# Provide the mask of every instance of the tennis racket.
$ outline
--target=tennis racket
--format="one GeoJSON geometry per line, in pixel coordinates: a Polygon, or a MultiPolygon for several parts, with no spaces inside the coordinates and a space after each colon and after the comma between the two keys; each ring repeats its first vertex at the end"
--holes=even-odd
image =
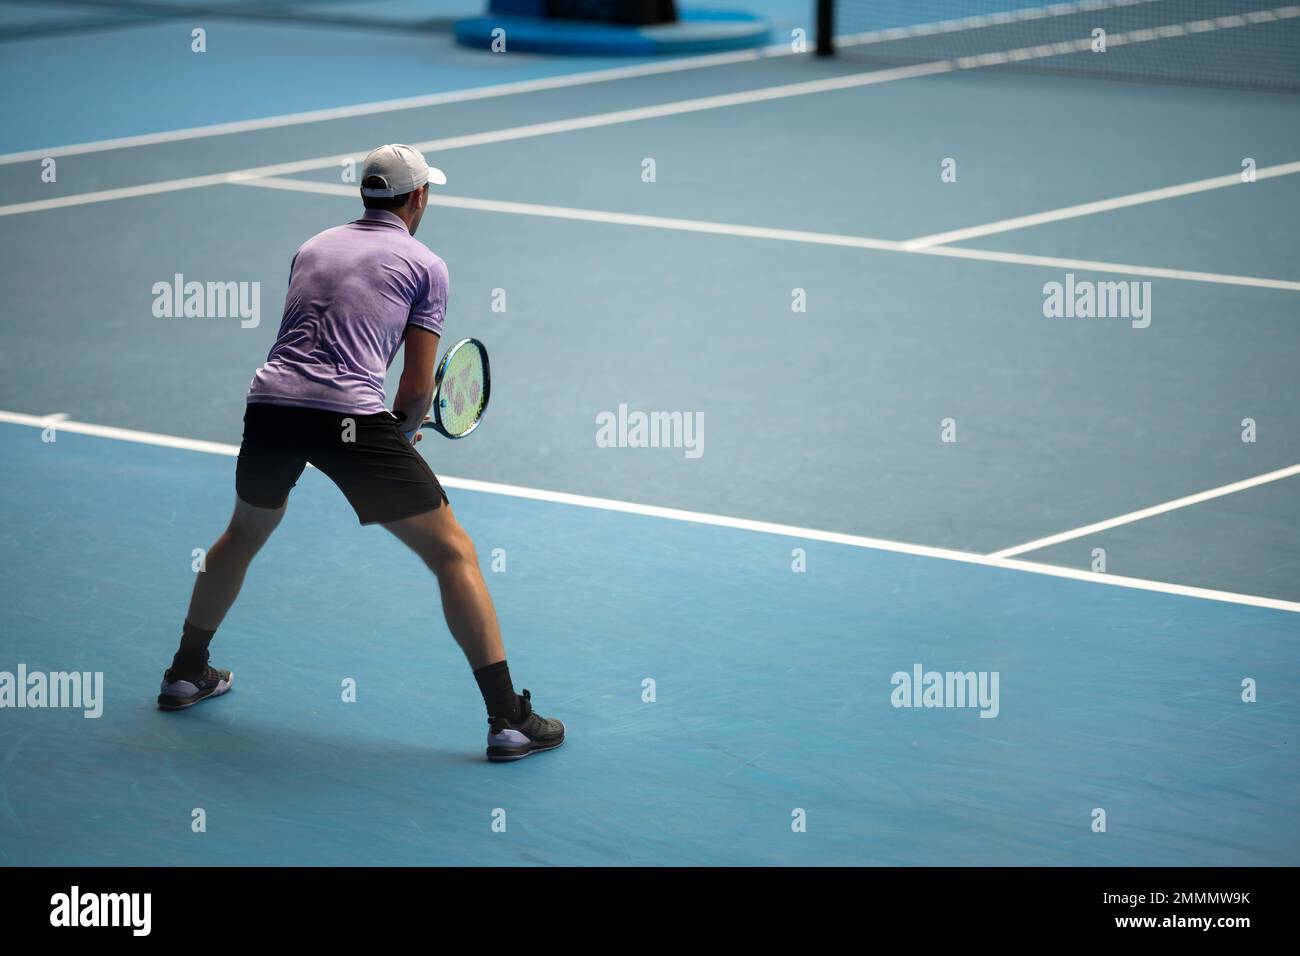
{"type": "Polygon", "coordinates": [[[490,368],[485,346],[476,339],[466,338],[451,346],[438,365],[435,376],[435,391],[428,419],[422,424],[422,428],[432,428],[449,438],[456,439],[465,437],[477,427],[487,408],[490,392],[490,368]]]}

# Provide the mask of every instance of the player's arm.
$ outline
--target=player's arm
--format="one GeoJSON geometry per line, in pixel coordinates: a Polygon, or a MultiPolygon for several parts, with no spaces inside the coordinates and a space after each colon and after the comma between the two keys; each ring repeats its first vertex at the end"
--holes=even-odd
{"type": "Polygon", "coordinates": [[[394,412],[406,413],[405,424],[407,437],[413,441],[419,441],[421,436],[419,429],[430,407],[434,390],[434,379],[440,335],[414,324],[406,326],[404,353],[404,363],[394,404],[394,412]]]}

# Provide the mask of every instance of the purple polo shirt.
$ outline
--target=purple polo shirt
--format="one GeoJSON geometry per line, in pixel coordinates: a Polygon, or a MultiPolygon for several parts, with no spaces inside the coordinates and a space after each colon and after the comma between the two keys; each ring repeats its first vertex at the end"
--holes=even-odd
{"type": "Polygon", "coordinates": [[[345,413],[372,414],[386,410],[384,378],[410,324],[441,334],[450,281],[445,263],[412,235],[396,215],[385,210],[368,210],[360,220],[323,231],[302,245],[293,259],[282,323],[266,363],[255,372],[246,401],[301,406],[345,413]]]}

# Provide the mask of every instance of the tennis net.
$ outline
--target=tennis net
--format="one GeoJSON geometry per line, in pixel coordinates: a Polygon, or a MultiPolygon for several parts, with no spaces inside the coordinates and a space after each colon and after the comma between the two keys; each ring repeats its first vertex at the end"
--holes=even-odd
{"type": "Polygon", "coordinates": [[[1033,0],[818,0],[819,51],[857,60],[896,64],[948,60],[957,68],[1013,69],[1134,79],[1300,91],[1300,4],[1287,5],[1271,0],[1090,0],[1034,5],[1033,0]]]}

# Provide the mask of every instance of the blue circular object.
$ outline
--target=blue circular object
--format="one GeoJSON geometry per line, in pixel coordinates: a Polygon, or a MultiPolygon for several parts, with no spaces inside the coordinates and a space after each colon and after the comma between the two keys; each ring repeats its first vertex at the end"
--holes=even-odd
{"type": "Polygon", "coordinates": [[[600,55],[647,56],[651,55],[726,51],[756,47],[768,43],[771,27],[768,21],[753,14],[731,11],[682,10],[676,23],[638,27],[588,21],[556,20],[514,15],[488,16],[463,19],[454,23],[454,34],[459,44],[490,49],[496,30],[503,30],[507,51],[600,55]]]}

